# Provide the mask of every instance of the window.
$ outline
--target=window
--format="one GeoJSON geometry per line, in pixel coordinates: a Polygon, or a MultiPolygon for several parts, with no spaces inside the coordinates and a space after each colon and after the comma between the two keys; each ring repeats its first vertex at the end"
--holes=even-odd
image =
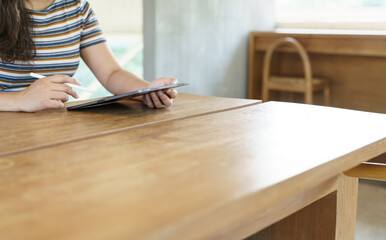
{"type": "Polygon", "coordinates": [[[380,30],[386,30],[386,0],[276,0],[276,18],[279,28],[310,28],[355,29],[380,30]]]}

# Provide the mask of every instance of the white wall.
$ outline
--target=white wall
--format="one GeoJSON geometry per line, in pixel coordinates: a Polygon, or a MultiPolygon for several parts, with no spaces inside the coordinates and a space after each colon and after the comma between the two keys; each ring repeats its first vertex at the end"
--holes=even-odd
{"type": "Polygon", "coordinates": [[[124,32],[135,33],[142,33],[143,25],[142,23],[143,19],[143,5],[142,0],[88,0],[96,14],[105,33],[109,33],[113,32],[114,33],[124,32]]]}
{"type": "Polygon", "coordinates": [[[165,76],[177,77],[180,81],[189,81],[192,85],[183,91],[197,94],[233,97],[246,97],[247,85],[247,61],[248,33],[253,30],[264,30],[273,29],[275,24],[274,17],[274,2],[263,0],[144,0],[144,41],[145,45],[144,62],[145,79],[150,80],[156,77],[165,76]]]}

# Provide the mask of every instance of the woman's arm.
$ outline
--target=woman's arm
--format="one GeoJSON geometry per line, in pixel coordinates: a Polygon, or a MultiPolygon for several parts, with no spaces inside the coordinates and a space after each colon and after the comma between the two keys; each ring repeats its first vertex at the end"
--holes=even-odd
{"type": "MultiPolygon", "coordinates": [[[[81,50],[81,56],[84,61],[104,87],[110,92],[114,94],[121,94],[145,88],[168,85],[177,83],[177,80],[173,78],[159,78],[149,83],[122,68],[116,60],[106,43],[100,43],[81,50]]],[[[177,97],[177,93],[174,89],[170,89],[146,95],[143,99],[144,103],[151,108],[158,108],[167,107],[172,104],[172,99],[177,97]]]]}
{"type": "Polygon", "coordinates": [[[19,100],[18,93],[14,92],[10,93],[0,93],[0,111],[21,111],[19,100]]]}

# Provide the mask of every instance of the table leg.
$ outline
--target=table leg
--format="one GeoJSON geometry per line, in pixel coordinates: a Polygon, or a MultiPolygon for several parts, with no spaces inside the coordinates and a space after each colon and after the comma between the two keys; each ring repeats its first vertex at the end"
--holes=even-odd
{"type": "Polygon", "coordinates": [[[338,182],[337,201],[337,213],[336,240],[354,240],[355,238],[356,215],[357,211],[358,184],[358,178],[354,178],[341,175],[338,182]]]}
{"type": "Polygon", "coordinates": [[[357,205],[358,179],[345,176],[343,174],[338,177],[337,186],[335,191],[309,205],[286,218],[276,223],[246,239],[249,240],[269,240],[273,239],[278,240],[284,239],[289,240],[310,240],[353,240],[355,237],[356,211],[357,205]]]}

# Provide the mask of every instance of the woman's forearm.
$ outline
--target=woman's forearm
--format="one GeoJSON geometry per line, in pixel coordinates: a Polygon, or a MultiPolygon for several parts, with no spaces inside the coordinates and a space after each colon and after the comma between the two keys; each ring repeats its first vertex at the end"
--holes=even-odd
{"type": "Polygon", "coordinates": [[[14,92],[10,93],[0,93],[0,111],[21,111],[21,108],[19,99],[19,95],[17,92],[14,92]]]}
{"type": "Polygon", "coordinates": [[[106,83],[106,89],[110,92],[114,94],[121,94],[141,89],[147,88],[149,84],[148,82],[143,80],[135,75],[129,72],[122,69],[121,69],[114,71],[109,77],[106,83]]]}

